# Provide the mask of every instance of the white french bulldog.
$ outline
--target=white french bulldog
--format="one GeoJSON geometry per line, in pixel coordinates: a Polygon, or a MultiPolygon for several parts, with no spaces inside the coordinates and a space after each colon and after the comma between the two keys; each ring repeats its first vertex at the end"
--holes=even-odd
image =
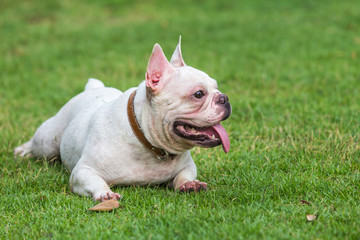
{"type": "Polygon", "coordinates": [[[218,90],[216,81],[203,72],[185,65],[181,54],[180,41],[169,63],[159,45],[155,44],[152,54],[149,60],[145,80],[136,88],[131,88],[123,93],[117,89],[105,87],[101,81],[94,79],[89,79],[84,91],[70,100],[57,114],[46,121],[38,128],[31,140],[15,149],[14,153],[21,156],[44,157],[49,159],[60,156],[63,163],[71,172],[70,182],[72,191],[80,195],[91,196],[96,200],[120,199],[120,195],[111,191],[109,186],[116,185],[154,185],[162,183],[168,183],[176,190],[183,192],[198,191],[207,188],[207,184],[196,180],[197,170],[189,150],[194,146],[207,147],[214,147],[222,144],[224,151],[228,152],[230,145],[228,135],[219,122],[228,118],[231,112],[231,106],[227,97],[218,90]]]}

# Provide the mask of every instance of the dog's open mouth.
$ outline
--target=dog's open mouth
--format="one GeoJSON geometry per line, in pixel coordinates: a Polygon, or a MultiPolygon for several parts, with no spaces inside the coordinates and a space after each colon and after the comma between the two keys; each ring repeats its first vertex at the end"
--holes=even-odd
{"type": "Polygon", "coordinates": [[[204,147],[214,147],[222,144],[224,152],[226,153],[229,151],[230,145],[229,138],[223,126],[219,123],[213,126],[205,127],[199,127],[188,124],[183,122],[178,121],[174,123],[174,129],[176,134],[181,137],[188,140],[194,141],[198,145],[204,147]]]}

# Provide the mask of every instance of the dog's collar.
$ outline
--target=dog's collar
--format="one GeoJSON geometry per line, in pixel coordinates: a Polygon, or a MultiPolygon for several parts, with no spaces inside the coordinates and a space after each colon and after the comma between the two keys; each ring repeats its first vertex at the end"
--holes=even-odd
{"type": "Polygon", "coordinates": [[[175,158],[177,154],[172,154],[163,149],[158,148],[152,145],[146,138],[143,132],[142,131],[140,126],[135,116],[134,105],[134,100],[136,93],[136,89],[130,96],[128,101],[127,108],[127,112],[130,125],[133,131],[133,132],[140,142],[148,149],[159,159],[165,161],[171,159],[171,160],[175,158]]]}

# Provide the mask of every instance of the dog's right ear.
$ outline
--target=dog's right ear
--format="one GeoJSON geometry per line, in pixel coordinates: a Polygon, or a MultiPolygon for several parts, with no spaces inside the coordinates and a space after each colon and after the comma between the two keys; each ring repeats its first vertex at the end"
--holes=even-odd
{"type": "Polygon", "coordinates": [[[179,36],[179,42],[171,58],[170,63],[172,66],[177,67],[181,67],[186,66],[186,65],[183,59],[181,51],[181,36],[179,36]]]}
{"type": "Polygon", "coordinates": [[[165,56],[159,44],[155,44],[152,54],[149,60],[146,75],[146,81],[145,81],[147,86],[154,94],[158,94],[161,90],[165,84],[167,79],[166,76],[167,74],[172,72],[174,69],[168,61],[165,56]]]}

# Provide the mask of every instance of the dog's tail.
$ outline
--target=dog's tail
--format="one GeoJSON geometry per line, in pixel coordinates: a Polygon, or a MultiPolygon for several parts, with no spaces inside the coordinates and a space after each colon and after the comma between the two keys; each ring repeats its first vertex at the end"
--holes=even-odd
{"type": "Polygon", "coordinates": [[[87,83],[85,87],[85,91],[96,88],[106,87],[105,86],[100,80],[92,78],[89,78],[87,83]]]}

